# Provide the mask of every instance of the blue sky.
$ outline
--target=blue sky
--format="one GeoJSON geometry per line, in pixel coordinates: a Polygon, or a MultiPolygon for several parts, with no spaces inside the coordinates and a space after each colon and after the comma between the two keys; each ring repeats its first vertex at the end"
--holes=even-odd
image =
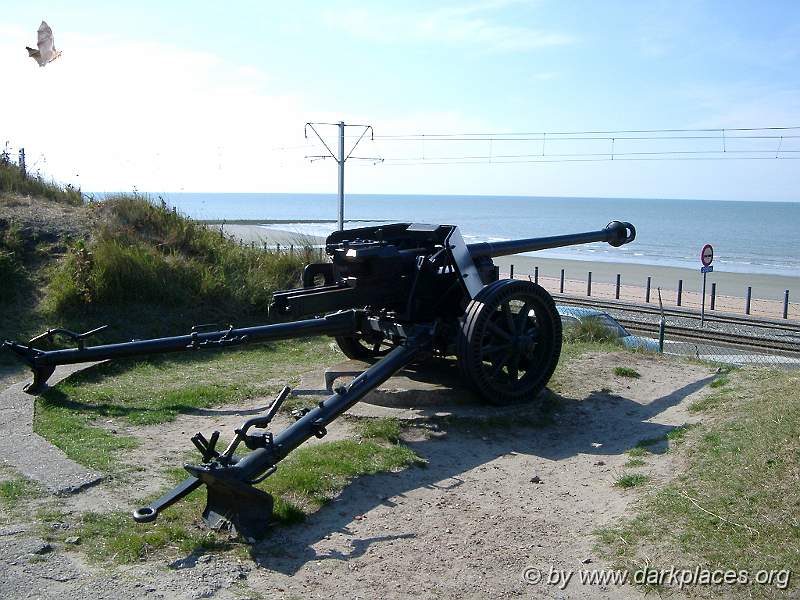
{"type": "MultiPolygon", "coordinates": [[[[7,108],[0,120],[0,139],[28,149],[29,156],[60,179],[78,181],[86,190],[137,189],[156,191],[336,191],[333,161],[308,162],[303,157],[320,149],[303,138],[303,122],[319,120],[371,123],[377,134],[516,132],[800,126],[800,2],[570,2],[566,1],[378,2],[139,2],[127,4],[75,0],[61,3],[30,1],[4,7],[0,28],[0,69],[20,93],[3,95],[7,108]],[[21,48],[33,41],[41,19],[51,23],[62,58],[40,70],[21,48]]],[[[347,164],[348,192],[552,195],[800,200],[800,164],[790,160],[728,160],[451,165],[347,164]]],[[[539,152],[541,142],[398,142],[380,141],[359,147],[360,154],[394,158],[539,152]]],[[[718,141],[688,141],[617,144],[617,151],[716,149],[718,141]]],[[[551,144],[548,153],[606,152],[607,142],[551,144]]],[[[780,145],[787,157],[800,143],[788,138],[780,145]]],[[[740,148],[777,149],[771,140],[740,148]]]]}

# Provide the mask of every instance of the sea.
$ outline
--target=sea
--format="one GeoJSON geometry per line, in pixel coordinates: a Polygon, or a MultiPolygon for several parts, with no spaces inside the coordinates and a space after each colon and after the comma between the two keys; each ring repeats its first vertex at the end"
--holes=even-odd
{"type": "MultiPolygon", "coordinates": [[[[800,276],[800,202],[761,202],[670,199],[633,199],[501,196],[389,195],[351,194],[345,197],[346,227],[363,227],[372,223],[409,222],[458,225],[467,242],[496,241],[602,229],[611,220],[629,221],[636,226],[636,241],[618,249],[599,243],[536,252],[540,256],[567,259],[699,268],[701,248],[708,243],[714,247],[714,265],[727,271],[800,276]]],[[[169,193],[160,195],[167,203],[192,218],[206,220],[250,221],[266,227],[325,237],[336,227],[338,200],[334,194],[248,193],[169,193]]]]}

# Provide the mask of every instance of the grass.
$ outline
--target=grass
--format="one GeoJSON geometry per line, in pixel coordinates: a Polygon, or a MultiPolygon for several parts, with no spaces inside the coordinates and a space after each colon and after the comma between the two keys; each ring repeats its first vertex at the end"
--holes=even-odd
{"type": "Polygon", "coordinates": [[[724,386],[728,384],[730,380],[727,375],[723,375],[723,376],[716,378],[709,383],[709,387],[714,388],[719,388],[724,386]]]}
{"type": "MultiPolygon", "coordinates": [[[[170,335],[187,332],[191,325],[201,323],[242,326],[265,323],[272,291],[298,285],[302,268],[311,257],[311,250],[298,245],[291,256],[243,247],[231,239],[168,209],[164,204],[141,195],[118,195],[90,205],[93,224],[91,239],[73,239],[81,233],[64,231],[56,225],[47,240],[37,241],[0,217],[0,273],[6,293],[0,294],[0,339],[27,339],[49,327],[60,326],[80,332],[108,323],[109,328],[92,339],[90,343],[105,343],[128,339],[170,335]]],[[[52,347],[65,347],[69,343],[58,338],[52,347]]],[[[9,354],[1,353],[0,362],[13,362],[9,354]]]]}
{"type": "MultiPolygon", "coordinates": [[[[306,512],[314,511],[330,500],[344,488],[348,482],[358,476],[401,470],[409,466],[426,464],[409,448],[401,444],[384,445],[371,441],[339,440],[300,448],[279,465],[278,471],[259,487],[306,512]]],[[[286,516],[292,522],[296,517],[296,510],[284,516],[276,502],[276,517],[280,520],[286,516]]]]}
{"type": "MultiPolygon", "coordinates": [[[[699,564],[710,568],[746,569],[753,573],[760,569],[789,569],[796,573],[800,570],[800,522],[797,509],[800,504],[800,400],[796,392],[800,381],[800,372],[754,371],[730,373],[725,418],[707,427],[704,433],[687,441],[689,465],[685,472],[668,485],[654,491],[641,502],[634,516],[597,533],[601,546],[621,566],[639,566],[646,555],[652,567],[691,567],[699,564]]],[[[756,597],[778,597],[787,594],[768,586],[747,586],[735,592],[756,597]]]]}
{"type": "Polygon", "coordinates": [[[243,247],[222,235],[169,209],[166,204],[138,194],[106,197],[101,206],[101,226],[92,241],[75,243],[55,273],[47,292],[49,307],[56,312],[74,313],[86,305],[119,306],[134,301],[160,306],[201,306],[219,314],[265,314],[273,291],[297,285],[301,269],[311,257],[311,250],[307,248],[292,255],[270,253],[243,247]]]}
{"type": "Polygon", "coordinates": [[[644,466],[647,464],[645,461],[640,458],[632,458],[624,464],[624,468],[636,468],[644,466]]]}
{"type": "Polygon", "coordinates": [[[641,376],[639,372],[632,368],[626,367],[615,367],[613,370],[614,375],[623,377],[632,378],[640,378],[641,376]]]}
{"type": "MultiPolygon", "coordinates": [[[[274,495],[275,503],[273,516],[277,524],[289,525],[300,521],[336,496],[353,478],[385,472],[393,472],[424,463],[410,448],[399,444],[385,445],[370,441],[341,440],[302,447],[281,462],[277,472],[257,487],[274,495]]],[[[128,513],[119,512],[110,514],[89,513],[84,516],[77,532],[80,536],[82,549],[96,560],[124,563],[136,562],[163,551],[189,553],[209,549],[226,550],[243,545],[227,536],[208,530],[198,521],[204,502],[205,492],[197,490],[159,516],[156,522],[147,525],[135,524],[128,513]]],[[[181,474],[176,472],[176,481],[181,474]]]]}
{"type": "Polygon", "coordinates": [[[400,441],[400,436],[402,432],[402,425],[398,419],[391,417],[386,417],[382,418],[361,420],[356,423],[356,433],[363,439],[376,439],[386,441],[392,443],[396,443],[400,441]]]}
{"type": "Polygon", "coordinates": [[[0,506],[6,510],[13,511],[26,501],[42,496],[42,489],[35,483],[21,476],[9,473],[5,468],[0,483],[0,506]]]}
{"type": "Polygon", "coordinates": [[[636,474],[626,473],[618,478],[615,484],[618,487],[627,489],[643,485],[649,481],[649,477],[643,474],[636,474]]]}
{"type": "Polygon", "coordinates": [[[641,445],[637,445],[637,446],[626,451],[628,455],[635,458],[638,457],[642,457],[647,455],[648,451],[646,447],[641,445]]]}
{"type": "Polygon", "coordinates": [[[138,447],[136,438],[112,433],[108,421],[134,425],[151,425],[173,420],[177,415],[208,407],[240,402],[254,397],[276,393],[286,380],[296,376],[310,364],[317,364],[334,354],[328,345],[317,339],[282,342],[245,349],[169,356],[148,362],[122,361],[108,363],[70,377],[35,400],[34,430],[60,448],[73,460],[104,472],[116,472],[121,469],[120,452],[138,447]],[[99,419],[105,421],[104,426],[97,425],[99,419]]]}
{"type": "Polygon", "coordinates": [[[121,473],[123,469],[117,455],[122,451],[136,449],[139,445],[137,440],[131,436],[117,435],[107,429],[93,425],[94,416],[73,411],[70,407],[59,404],[47,398],[37,398],[33,431],[48,440],[63,451],[70,458],[86,466],[105,472],[121,473]]]}
{"type": "Polygon", "coordinates": [[[17,165],[11,162],[6,149],[0,152],[0,194],[4,193],[40,197],[67,204],[76,205],[82,204],[83,200],[80,190],[69,185],[63,186],[53,181],[47,180],[39,174],[28,174],[24,177],[17,165]]]}
{"type": "Polygon", "coordinates": [[[565,342],[570,343],[578,342],[591,343],[611,343],[621,347],[618,336],[606,326],[598,318],[586,318],[581,320],[577,323],[564,328],[563,336],[565,342]]]}

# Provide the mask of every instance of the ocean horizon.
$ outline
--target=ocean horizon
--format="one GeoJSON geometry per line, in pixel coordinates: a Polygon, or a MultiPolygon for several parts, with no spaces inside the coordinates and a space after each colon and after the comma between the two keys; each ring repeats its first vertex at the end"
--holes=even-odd
{"type": "MultiPolygon", "coordinates": [[[[644,264],[700,269],[699,253],[705,243],[713,244],[715,252],[714,264],[719,270],[800,277],[800,203],[762,201],[508,196],[401,195],[351,194],[345,196],[346,226],[359,227],[366,223],[411,222],[458,224],[467,242],[496,241],[600,229],[611,220],[630,221],[637,228],[637,237],[634,243],[618,248],[598,243],[536,252],[539,256],[577,260],[644,264]]],[[[153,194],[184,214],[199,220],[244,220],[305,235],[326,236],[335,228],[338,200],[335,194],[249,193],[183,193],[153,194]]]]}

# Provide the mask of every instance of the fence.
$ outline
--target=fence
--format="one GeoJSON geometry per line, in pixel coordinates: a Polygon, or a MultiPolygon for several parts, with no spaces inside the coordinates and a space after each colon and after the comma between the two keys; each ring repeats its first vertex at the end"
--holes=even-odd
{"type": "MultiPolygon", "coordinates": [[[[539,267],[535,267],[532,274],[520,274],[510,263],[507,277],[527,278],[545,287],[549,292],[602,299],[610,299],[647,304],[654,304],[656,300],[651,276],[647,276],[637,285],[622,282],[622,274],[617,274],[613,283],[599,282],[592,272],[588,271],[585,279],[567,278],[565,269],[561,269],[558,277],[540,275],[539,267]]],[[[753,294],[755,287],[751,285],[741,286],[741,296],[720,293],[721,285],[711,281],[706,296],[705,306],[707,314],[722,313],[729,313],[781,319],[800,319],[800,303],[791,301],[793,295],[790,289],[784,289],[777,298],[756,298],[753,294]]],[[[700,310],[702,303],[702,294],[698,291],[687,290],[682,279],[675,279],[675,290],[662,290],[665,305],[700,310]]]]}
{"type": "MultiPolygon", "coordinates": [[[[800,324],[778,320],[759,320],[727,315],[708,315],[702,325],[699,315],[690,311],[677,311],[673,309],[618,303],[614,306],[600,303],[602,312],[607,313],[624,327],[630,335],[621,339],[628,348],[637,348],[672,355],[689,357],[713,363],[736,366],[762,366],[800,368],[800,324]]],[[[559,304],[586,306],[593,303],[583,298],[563,296],[558,299],[559,304]]]]}

